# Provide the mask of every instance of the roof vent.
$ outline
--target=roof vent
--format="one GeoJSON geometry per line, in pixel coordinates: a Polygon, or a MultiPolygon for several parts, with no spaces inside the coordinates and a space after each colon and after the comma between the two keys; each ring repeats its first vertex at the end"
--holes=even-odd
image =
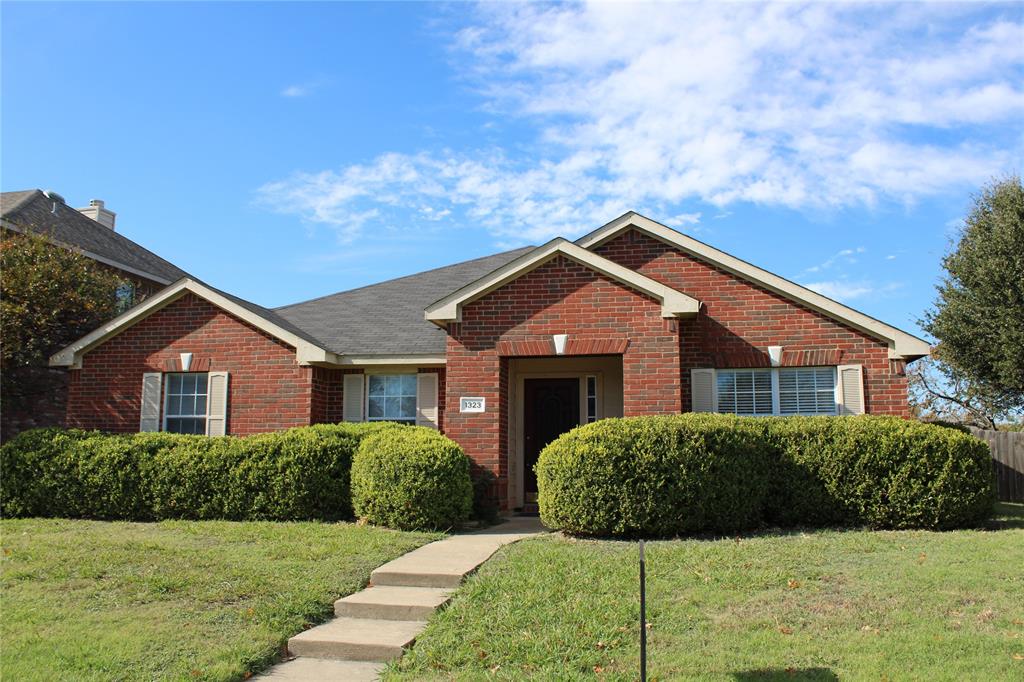
{"type": "Polygon", "coordinates": [[[99,199],[91,199],[88,207],[77,209],[79,212],[95,221],[112,230],[115,229],[116,214],[105,207],[104,201],[99,199]]]}
{"type": "Polygon", "coordinates": [[[58,193],[52,190],[43,190],[43,195],[55,202],[63,204],[66,203],[64,197],[58,193]]]}

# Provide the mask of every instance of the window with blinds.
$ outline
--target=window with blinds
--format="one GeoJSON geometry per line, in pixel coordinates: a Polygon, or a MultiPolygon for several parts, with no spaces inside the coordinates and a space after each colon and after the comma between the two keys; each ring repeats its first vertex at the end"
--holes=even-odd
{"type": "Polygon", "coordinates": [[[719,370],[717,374],[717,412],[753,416],[773,415],[773,395],[771,370],[719,370]]]}
{"type": "Polygon", "coordinates": [[[721,369],[714,372],[717,401],[716,412],[750,416],[787,415],[833,415],[837,413],[836,394],[836,367],[794,367],[790,368],[752,369],[721,369]]]}
{"type": "Polygon", "coordinates": [[[783,368],[779,370],[779,413],[783,415],[836,415],[835,389],[836,375],[834,367],[802,367],[800,368],[783,368]]]}

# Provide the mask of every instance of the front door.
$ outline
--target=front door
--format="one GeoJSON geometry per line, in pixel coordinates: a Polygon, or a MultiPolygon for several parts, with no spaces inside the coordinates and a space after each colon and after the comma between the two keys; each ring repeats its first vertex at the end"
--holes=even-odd
{"type": "Polygon", "coordinates": [[[542,449],[560,435],[580,424],[579,378],[562,378],[558,379],[524,379],[524,490],[526,502],[536,501],[537,481],[534,466],[542,449]]]}

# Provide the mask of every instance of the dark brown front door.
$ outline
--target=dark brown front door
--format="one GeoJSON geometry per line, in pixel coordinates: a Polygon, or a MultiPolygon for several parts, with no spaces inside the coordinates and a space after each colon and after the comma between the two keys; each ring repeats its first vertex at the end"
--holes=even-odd
{"type": "Polygon", "coordinates": [[[544,447],[560,435],[579,425],[580,408],[579,401],[579,378],[567,378],[563,379],[524,379],[524,435],[525,439],[524,456],[524,492],[528,498],[534,498],[537,491],[537,481],[534,469],[539,454],[544,447]]]}

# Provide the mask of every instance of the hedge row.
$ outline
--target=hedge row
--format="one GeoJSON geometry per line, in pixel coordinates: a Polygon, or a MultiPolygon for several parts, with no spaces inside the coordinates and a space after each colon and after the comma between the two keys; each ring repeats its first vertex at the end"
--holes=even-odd
{"type": "Polygon", "coordinates": [[[990,517],[995,500],[990,452],[983,442],[959,430],[888,417],[825,417],[743,418],[726,415],[684,415],[607,419],[574,429],[544,448],[537,465],[541,518],[547,525],[580,534],[623,536],[668,536],[701,532],[726,533],[766,526],[857,526],[944,529],[976,525],[990,517]]]}
{"type": "Polygon", "coordinates": [[[372,433],[400,428],[392,424],[341,424],[312,426],[241,438],[151,434],[112,435],[73,430],[41,429],[21,434],[0,448],[0,511],[5,516],[38,516],[148,521],[165,519],[296,520],[335,520],[352,518],[350,479],[352,460],[362,440],[372,433]]]}

